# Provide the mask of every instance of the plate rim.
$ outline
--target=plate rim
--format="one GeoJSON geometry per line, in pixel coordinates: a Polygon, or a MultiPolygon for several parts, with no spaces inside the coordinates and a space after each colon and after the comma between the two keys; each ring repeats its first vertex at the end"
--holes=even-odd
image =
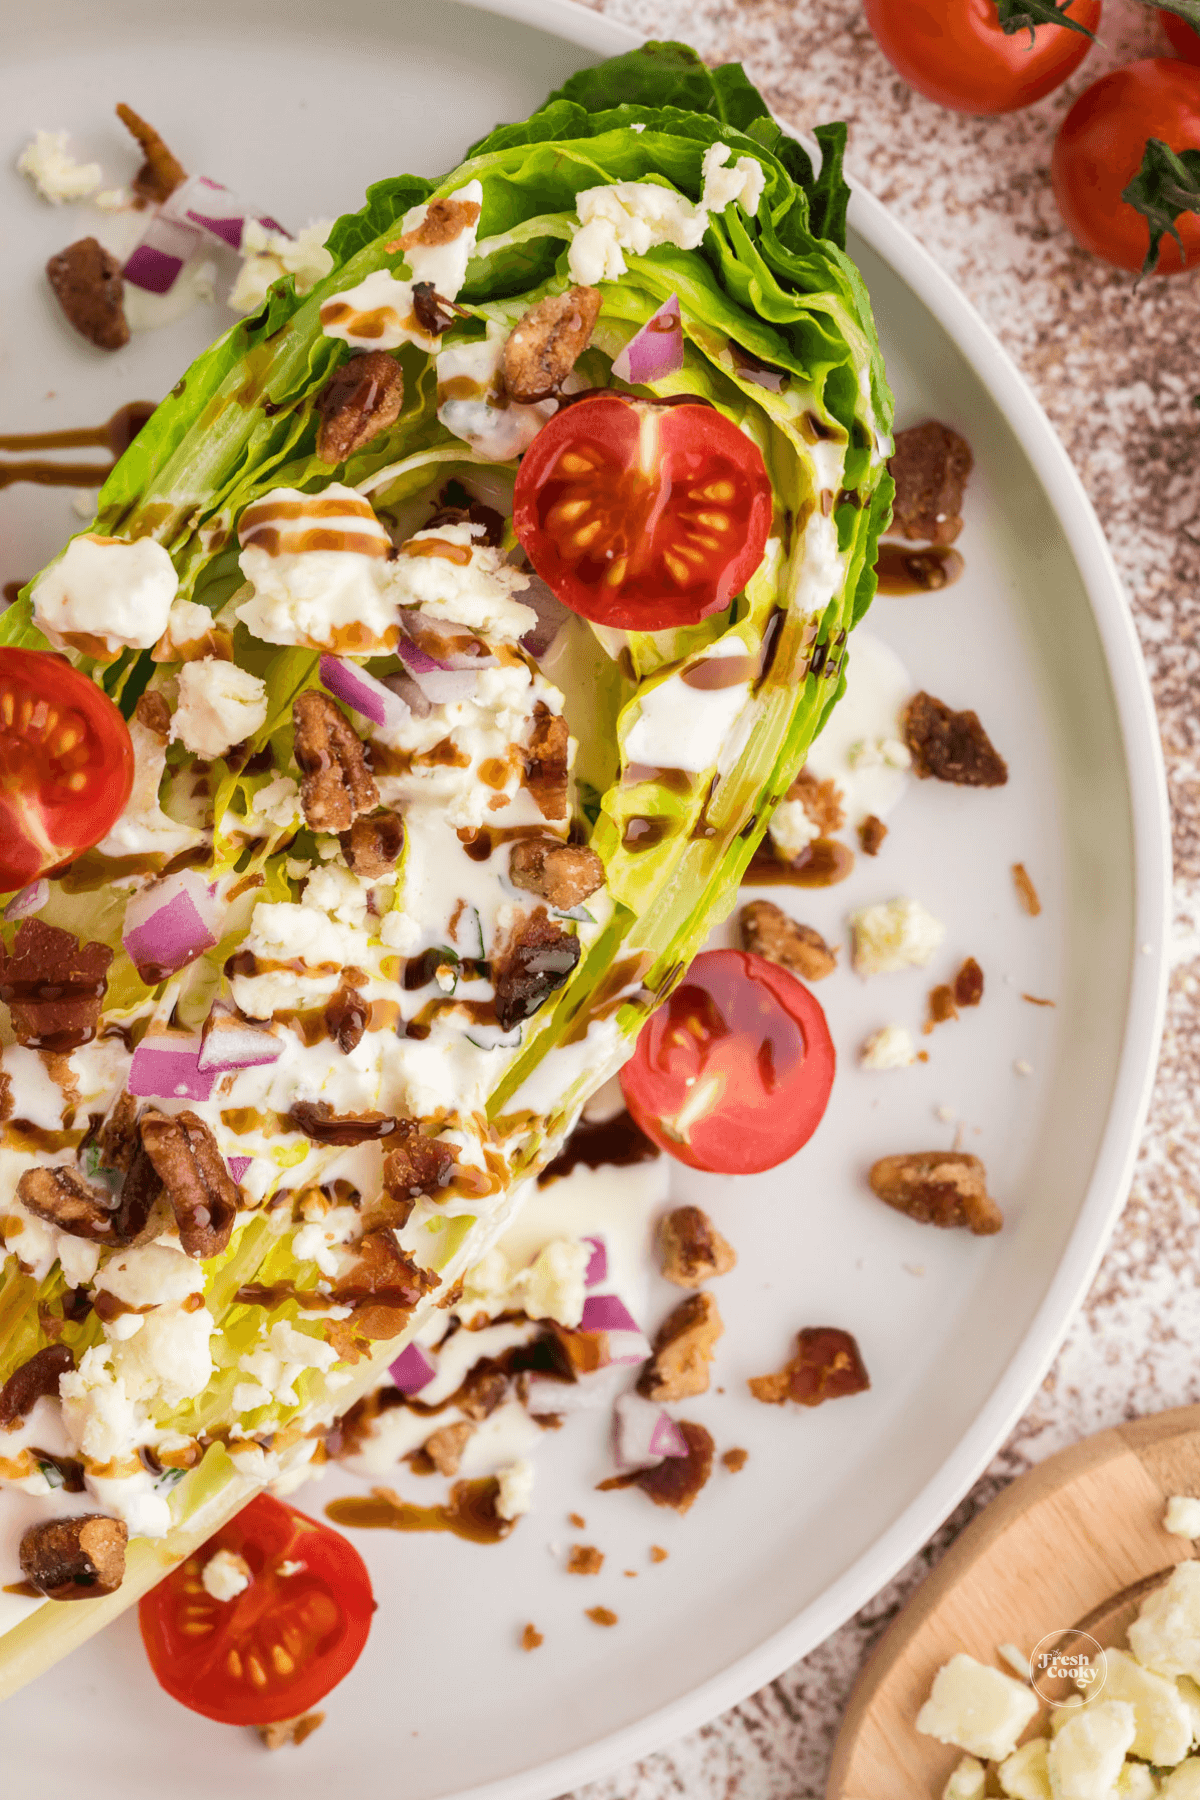
{"type": "MultiPolygon", "coordinates": [[[[1133,824],[1133,949],[1121,1047],[1109,1113],[1084,1200],[1045,1295],[1020,1345],[962,1440],[885,1533],[816,1599],[785,1626],[691,1691],[630,1724],[538,1766],[445,1795],[444,1800],[549,1800],[648,1754],[737,1704],[811,1651],[873,1597],[923,1545],[982,1473],[1023,1411],[1065,1338],[1124,1208],[1151,1098],[1165,1016],[1169,963],[1172,868],[1170,815],[1159,727],[1145,664],[1120,573],[1082,480],[1024,374],[951,276],[867,188],[851,178],[850,224],[907,285],[953,340],[1017,437],[1054,512],[1080,573],[1101,644],[1121,730],[1133,824]]],[[[498,15],[602,55],[618,55],[646,41],[642,34],[576,0],[440,0],[444,4],[498,15]]]]}

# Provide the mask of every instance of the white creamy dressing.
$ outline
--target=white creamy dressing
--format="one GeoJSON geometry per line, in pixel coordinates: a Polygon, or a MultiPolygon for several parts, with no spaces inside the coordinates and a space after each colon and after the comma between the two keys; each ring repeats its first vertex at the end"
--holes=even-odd
{"type": "Polygon", "coordinates": [[[525,450],[541,428],[559,407],[555,399],[528,405],[510,401],[501,376],[501,360],[508,333],[504,327],[490,322],[484,339],[450,346],[440,351],[436,360],[439,421],[454,435],[462,439],[488,461],[503,462],[513,460],[525,450]]]}
{"type": "Polygon", "coordinates": [[[845,693],[809,752],[806,768],[820,780],[833,779],[844,794],[848,825],[854,826],[871,813],[882,819],[895,807],[909,786],[911,757],[904,740],[901,713],[914,691],[912,680],[897,654],[879,638],[860,628],[849,643],[845,693]]]}
{"type": "MultiPolygon", "coordinates": [[[[644,689],[637,699],[634,720],[623,732],[624,761],[701,773],[716,764],[727,739],[731,734],[748,702],[752,684],[750,678],[707,690],[688,683],[688,670],[681,670],[644,689]]],[[[735,632],[708,645],[687,665],[689,670],[699,662],[748,657],[747,643],[735,632]]]]}
{"type": "MultiPolygon", "coordinates": [[[[443,300],[455,300],[464,282],[468,263],[476,247],[478,216],[473,224],[464,225],[454,238],[443,244],[414,244],[404,252],[410,273],[407,279],[383,270],[374,271],[355,287],[332,296],[321,305],[323,334],[344,340],[353,347],[371,350],[390,350],[409,342],[429,352],[436,351],[441,337],[427,333],[413,311],[413,289],[417,283],[428,283],[443,300]]],[[[406,211],[396,239],[419,229],[430,207],[424,203],[406,211]]],[[[464,204],[482,204],[482,183],[473,179],[449,197],[464,204]]]]}

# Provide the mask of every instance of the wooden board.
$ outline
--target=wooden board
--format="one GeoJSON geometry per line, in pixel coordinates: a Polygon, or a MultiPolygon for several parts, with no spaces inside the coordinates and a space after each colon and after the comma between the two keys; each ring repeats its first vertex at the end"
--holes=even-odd
{"type": "MultiPolygon", "coordinates": [[[[1059,1453],[1015,1481],[967,1527],[890,1628],[856,1683],[836,1746],[825,1800],[937,1800],[961,1753],[915,1731],[915,1721],[939,1667],[959,1650],[1013,1674],[996,1648],[1011,1642],[1027,1656],[1046,1635],[1069,1628],[1085,1630],[1105,1647],[1122,1644],[1143,1597],[1198,1547],[1162,1529],[1166,1501],[1173,1494],[1200,1495],[1200,1404],[1173,1410],[1109,1430],[1059,1453]]],[[[1046,1710],[1027,1731],[1027,1738],[1045,1730],[1046,1710]]]]}

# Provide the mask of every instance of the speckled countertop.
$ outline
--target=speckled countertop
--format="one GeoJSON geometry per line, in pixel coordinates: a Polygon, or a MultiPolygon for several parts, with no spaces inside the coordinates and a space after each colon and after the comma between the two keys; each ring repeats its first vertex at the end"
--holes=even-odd
{"type": "Polygon", "coordinates": [[[879,53],[854,0],[601,0],[596,8],[650,36],[684,38],[711,61],[741,59],[779,117],[801,129],[837,117],[850,123],[849,169],[907,225],[965,291],[1029,378],[1085,481],[1129,590],[1159,712],[1173,807],[1176,888],[1175,965],[1161,1065],[1130,1199],[1091,1292],[1043,1386],[1001,1454],[936,1536],[882,1593],[824,1644],[753,1698],[661,1753],[579,1792],[573,1800],[820,1800],[835,1732],[856,1673],[905,1599],[968,1519],[1017,1473],[1076,1438],[1142,1413],[1200,1399],[1200,1358],[1194,1349],[1200,1315],[1200,1130],[1195,1099],[1200,1082],[1200,414],[1191,404],[1200,387],[1200,275],[1135,285],[1076,249],[1056,213],[1047,170],[1055,130],[1075,95],[1108,67],[1166,50],[1153,16],[1126,0],[1106,0],[1102,38],[1072,82],[1030,110],[1000,119],[969,119],[945,112],[908,90],[879,53]]]}

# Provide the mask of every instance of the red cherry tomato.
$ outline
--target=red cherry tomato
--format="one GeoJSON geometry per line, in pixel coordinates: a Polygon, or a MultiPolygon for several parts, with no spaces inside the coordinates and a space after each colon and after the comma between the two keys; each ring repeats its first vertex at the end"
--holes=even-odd
{"type": "Polygon", "coordinates": [[[703,952],[693,962],[683,982],[646,1024],[620,1077],[627,1107],[642,1130],[665,1151],[690,1166],[716,1173],[749,1174],[773,1168],[799,1150],[816,1130],[828,1103],[835,1070],[835,1053],[822,1008],[810,991],[786,970],[751,953],[729,949],[703,952]]]}
{"type": "Polygon", "coordinates": [[[0,890],[9,892],[63,866],[106,835],[123,809],[131,791],[134,763],[129,731],[119,710],[99,687],[56,654],[0,646],[0,890]]]}
{"type": "Polygon", "coordinates": [[[1158,15],[1167,37],[1177,56],[1192,64],[1200,65],[1200,34],[1178,15],[1159,7],[1158,15]]]}
{"type": "Polygon", "coordinates": [[[358,1553],[339,1532],[268,1495],[260,1495],[139,1602],[141,1635],[155,1676],[168,1694],[194,1711],[229,1725],[257,1725],[292,1718],[315,1706],[352,1668],[366,1643],[375,1604],[366,1567],[358,1553]],[[233,1551],[249,1564],[251,1583],[230,1601],[209,1595],[202,1582],[203,1567],[217,1550],[233,1551]],[[281,1572],[281,1565],[298,1565],[293,1572],[281,1572]]]}
{"type": "MultiPolygon", "coordinates": [[[[1031,44],[1028,29],[1008,35],[1002,29],[995,0],[863,0],[866,20],[885,56],[909,85],[938,105],[969,114],[998,114],[1026,107],[1060,86],[1086,57],[1092,41],[1080,32],[1052,24],[1038,24],[1031,44]]],[[[1074,0],[1069,17],[1094,32],[1101,15],[1101,0],[1074,0]]]]}
{"type": "Polygon", "coordinates": [[[537,572],[566,606],[584,617],[609,626],[649,631],[689,625],[728,606],[760,564],[772,521],[772,491],[759,450],[753,441],[715,409],[699,404],[661,405],[607,391],[563,409],[539,432],[521,462],[514,490],[514,530],[537,572]]]}
{"type": "MultiPolygon", "coordinates": [[[[1149,137],[1161,139],[1173,150],[1200,149],[1200,72],[1172,58],[1155,58],[1118,68],[1089,87],[1069,110],[1056,139],[1051,162],[1053,189],[1065,222],[1082,247],[1123,269],[1140,273],[1150,241],[1147,220],[1120,197],[1123,190],[1138,172],[1149,137]]],[[[1200,215],[1182,213],[1175,221],[1185,254],[1168,233],[1162,238],[1157,273],[1175,273],[1200,263],[1200,215]]]]}

